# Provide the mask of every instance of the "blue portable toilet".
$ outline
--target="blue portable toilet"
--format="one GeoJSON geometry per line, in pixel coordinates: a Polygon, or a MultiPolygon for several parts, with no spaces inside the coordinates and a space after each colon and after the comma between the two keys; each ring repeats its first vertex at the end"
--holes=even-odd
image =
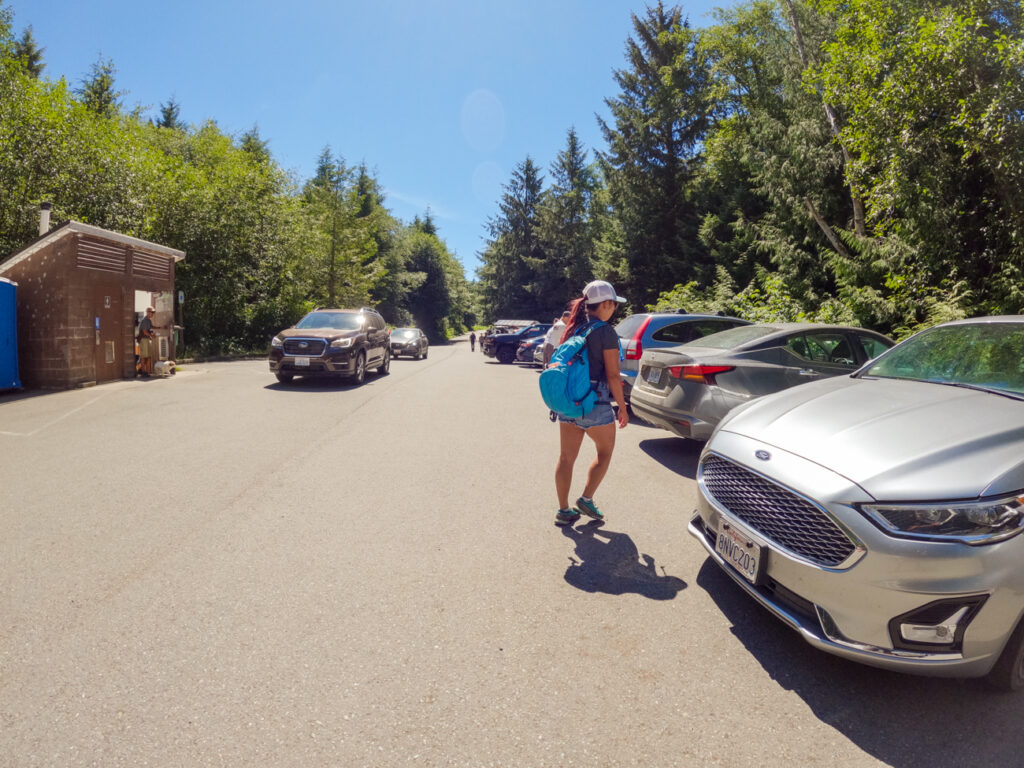
{"type": "Polygon", "coordinates": [[[16,284],[4,278],[0,278],[0,391],[8,389],[21,389],[18,371],[16,304],[16,284]]]}

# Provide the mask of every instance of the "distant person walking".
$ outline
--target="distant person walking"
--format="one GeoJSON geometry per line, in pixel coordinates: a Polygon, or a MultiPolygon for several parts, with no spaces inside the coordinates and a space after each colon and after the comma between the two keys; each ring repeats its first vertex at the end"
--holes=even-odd
{"type": "Polygon", "coordinates": [[[594,502],[594,496],[609,467],[614,448],[617,422],[619,428],[627,427],[628,417],[619,370],[620,350],[618,336],[608,322],[623,299],[616,294],[612,285],[604,281],[593,281],[584,288],[582,297],[572,303],[568,320],[559,343],[580,332],[590,330],[586,343],[591,382],[599,398],[595,408],[584,416],[572,419],[559,415],[560,452],[556,468],[555,481],[559,507],[555,521],[557,525],[572,525],[582,514],[597,520],[603,520],[604,516],[594,502]],[[574,507],[568,505],[574,465],[585,435],[593,440],[598,454],[588,470],[586,484],[574,507]],[[617,418],[611,405],[612,399],[618,405],[617,418]]]}
{"type": "Polygon", "coordinates": [[[476,336],[475,332],[471,332],[470,336],[471,352],[475,351],[476,337],[476,336]]]}
{"type": "Polygon", "coordinates": [[[543,343],[542,354],[542,367],[546,368],[550,362],[552,354],[557,347],[561,342],[561,338],[571,313],[567,310],[562,313],[561,317],[555,319],[552,327],[548,332],[543,343]]]}

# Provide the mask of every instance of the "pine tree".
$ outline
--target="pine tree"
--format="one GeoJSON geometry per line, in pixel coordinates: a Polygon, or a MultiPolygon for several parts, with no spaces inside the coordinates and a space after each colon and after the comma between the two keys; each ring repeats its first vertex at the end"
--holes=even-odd
{"type": "Polygon", "coordinates": [[[597,229],[592,219],[599,182],[596,171],[587,161],[587,154],[574,129],[567,131],[566,147],[557,156],[551,167],[552,186],[546,192],[540,212],[540,232],[545,258],[539,266],[538,275],[533,291],[541,306],[549,308],[556,314],[571,299],[578,295],[585,284],[593,278],[596,249],[597,229]]]}
{"type": "Polygon", "coordinates": [[[103,117],[115,117],[120,111],[120,99],[126,93],[114,90],[116,69],[110,58],[103,59],[102,54],[91,67],[90,76],[82,81],[81,87],[76,91],[82,101],[90,110],[103,117]]]}
{"type": "Polygon", "coordinates": [[[622,228],[629,276],[628,294],[632,300],[652,301],[659,287],[712,275],[708,254],[698,241],[699,215],[690,200],[695,173],[700,163],[699,151],[708,126],[711,104],[709,69],[694,32],[677,6],[667,10],[660,1],[642,17],[632,16],[635,35],[626,43],[629,68],[617,71],[614,76],[621,94],[606,101],[614,123],[600,122],[609,150],[599,155],[622,228]]]}
{"type": "Polygon", "coordinates": [[[186,126],[180,119],[180,105],[172,95],[167,103],[160,105],[160,118],[155,123],[156,126],[175,130],[183,130],[186,126]]]}
{"type": "Polygon", "coordinates": [[[532,158],[528,157],[516,167],[499,203],[499,214],[488,222],[490,241],[481,256],[482,265],[479,274],[487,312],[493,315],[513,315],[529,317],[543,310],[546,314],[549,310],[530,294],[528,289],[543,261],[544,256],[539,234],[539,208],[543,191],[543,178],[532,158]]]}
{"type": "Polygon", "coordinates": [[[24,30],[21,38],[14,43],[12,50],[13,58],[20,61],[27,73],[32,77],[38,79],[41,75],[44,68],[43,57],[44,48],[39,48],[34,38],[31,25],[24,30]]]}

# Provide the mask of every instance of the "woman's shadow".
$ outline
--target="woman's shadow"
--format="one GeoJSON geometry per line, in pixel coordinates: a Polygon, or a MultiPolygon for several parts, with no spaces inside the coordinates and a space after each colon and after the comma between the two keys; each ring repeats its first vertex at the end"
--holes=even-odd
{"type": "Polygon", "coordinates": [[[636,545],[627,534],[604,530],[602,521],[592,521],[578,528],[568,525],[562,528],[563,534],[574,541],[576,558],[572,556],[564,578],[570,585],[587,592],[599,592],[616,595],[635,593],[656,600],[671,600],[688,585],[681,579],[666,574],[663,567],[659,576],[653,556],[640,554],[636,545]]]}

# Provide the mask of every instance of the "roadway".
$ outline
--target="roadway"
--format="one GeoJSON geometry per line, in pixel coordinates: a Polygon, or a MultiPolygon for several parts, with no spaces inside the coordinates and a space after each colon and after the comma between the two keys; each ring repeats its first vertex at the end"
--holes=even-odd
{"type": "MultiPolygon", "coordinates": [[[[427,361],[396,360],[386,378],[369,374],[363,387],[320,381],[278,385],[263,361],[194,364],[172,378],[121,382],[68,392],[0,396],[0,766],[677,766],[901,766],[1019,765],[1024,696],[992,694],[981,682],[915,678],[870,669],[824,655],[808,646],[738,590],[685,531],[695,502],[698,447],[636,422],[620,433],[611,469],[597,497],[608,522],[563,530],[553,525],[557,433],[538,395],[535,370],[495,364],[462,342],[432,348],[427,361]]],[[[593,451],[586,442],[577,467],[577,491],[593,451]]]]}

